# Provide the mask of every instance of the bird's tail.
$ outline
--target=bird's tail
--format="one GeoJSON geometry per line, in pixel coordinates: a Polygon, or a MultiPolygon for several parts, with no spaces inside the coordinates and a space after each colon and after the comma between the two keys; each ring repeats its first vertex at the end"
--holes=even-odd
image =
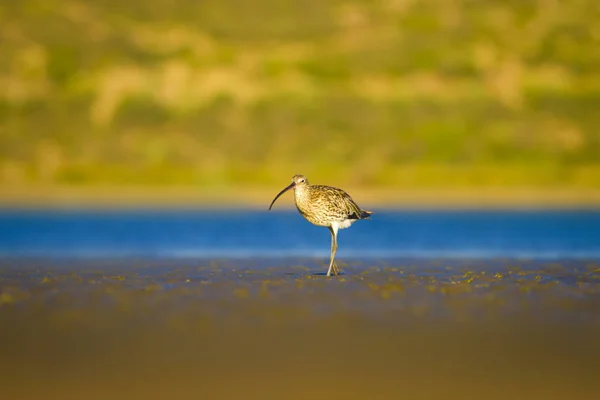
{"type": "Polygon", "coordinates": [[[370,219],[370,217],[373,213],[372,211],[362,210],[361,209],[361,214],[360,219],[370,219]]]}

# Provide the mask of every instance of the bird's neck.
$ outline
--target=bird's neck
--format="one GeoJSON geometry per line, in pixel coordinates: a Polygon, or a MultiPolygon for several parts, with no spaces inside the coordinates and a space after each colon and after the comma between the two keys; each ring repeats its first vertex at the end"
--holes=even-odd
{"type": "Polygon", "coordinates": [[[301,207],[300,206],[305,203],[308,198],[308,193],[309,189],[305,186],[304,185],[302,186],[296,186],[294,189],[294,198],[297,206],[301,207]]]}

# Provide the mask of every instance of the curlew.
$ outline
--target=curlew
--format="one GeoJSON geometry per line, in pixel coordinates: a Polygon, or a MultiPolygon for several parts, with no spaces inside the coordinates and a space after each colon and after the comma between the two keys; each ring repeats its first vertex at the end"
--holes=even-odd
{"type": "Polygon", "coordinates": [[[314,225],[327,227],[331,234],[331,245],[330,262],[327,276],[339,274],[339,269],[335,263],[335,256],[337,248],[337,238],[338,230],[350,227],[356,221],[362,219],[370,219],[371,211],[362,210],[346,192],[338,188],[321,185],[311,185],[303,174],[293,176],[291,184],[278,193],[270,205],[269,211],[275,202],[282,194],[291,189],[294,189],[294,198],[297,209],[303,217],[314,225]]]}

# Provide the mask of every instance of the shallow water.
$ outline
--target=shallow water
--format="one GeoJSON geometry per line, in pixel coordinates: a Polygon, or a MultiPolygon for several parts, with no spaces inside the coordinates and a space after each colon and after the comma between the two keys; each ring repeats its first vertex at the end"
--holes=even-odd
{"type": "Polygon", "coordinates": [[[294,212],[200,211],[128,212],[2,212],[0,220],[0,386],[7,399],[162,399],[166,398],[325,399],[405,398],[416,399],[596,399],[600,386],[597,375],[600,352],[600,213],[579,211],[545,212],[383,212],[340,232],[339,265],[344,274],[326,278],[329,235],[325,228],[313,227],[294,212]]]}
{"type": "MultiPolygon", "coordinates": [[[[285,256],[327,257],[329,253],[330,235],[326,228],[314,226],[304,220],[296,211],[206,210],[104,211],[25,211],[5,210],[0,213],[0,256],[84,257],[88,258],[138,256],[179,258],[218,257],[235,258],[285,256]]],[[[444,257],[482,257],[573,258],[600,258],[600,211],[576,210],[564,211],[445,211],[419,210],[401,211],[376,211],[371,221],[359,221],[349,228],[340,231],[338,256],[383,258],[408,256],[429,258],[444,257]]]]}

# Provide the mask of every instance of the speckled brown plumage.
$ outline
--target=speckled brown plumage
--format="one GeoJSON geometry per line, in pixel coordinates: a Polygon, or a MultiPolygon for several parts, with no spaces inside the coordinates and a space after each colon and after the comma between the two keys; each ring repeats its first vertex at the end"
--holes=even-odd
{"type": "Polygon", "coordinates": [[[294,198],[297,209],[303,217],[314,225],[328,227],[332,237],[330,264],[327,275],[335,274],[339,274],[339,270],[335,262],[335,255],[337,248],[337,233],[339,229],[347,228],[358,220],[365,219],[370,219],[372,212],[361,209],[351,197],[351,196],[341,189],[329,186],[321,185],[311,185],[303,175],[295,175],[292,179],[292,183],[280,192],[271,203],[270,210],[276,200],[285,192],[290,189],[294,189],[294,198]]]}
{"type": "Polygon", "coordinates": [[[340,189],[333,187],[321,185],[300,184],[294,188],[295,195],[294,197],[296,206],[302,216],[315,225],[328,227],[335,223],[343,224],[347,220],[368,219],[371,213],[368,211],[363,211],[346,192],[340,189]]]}

